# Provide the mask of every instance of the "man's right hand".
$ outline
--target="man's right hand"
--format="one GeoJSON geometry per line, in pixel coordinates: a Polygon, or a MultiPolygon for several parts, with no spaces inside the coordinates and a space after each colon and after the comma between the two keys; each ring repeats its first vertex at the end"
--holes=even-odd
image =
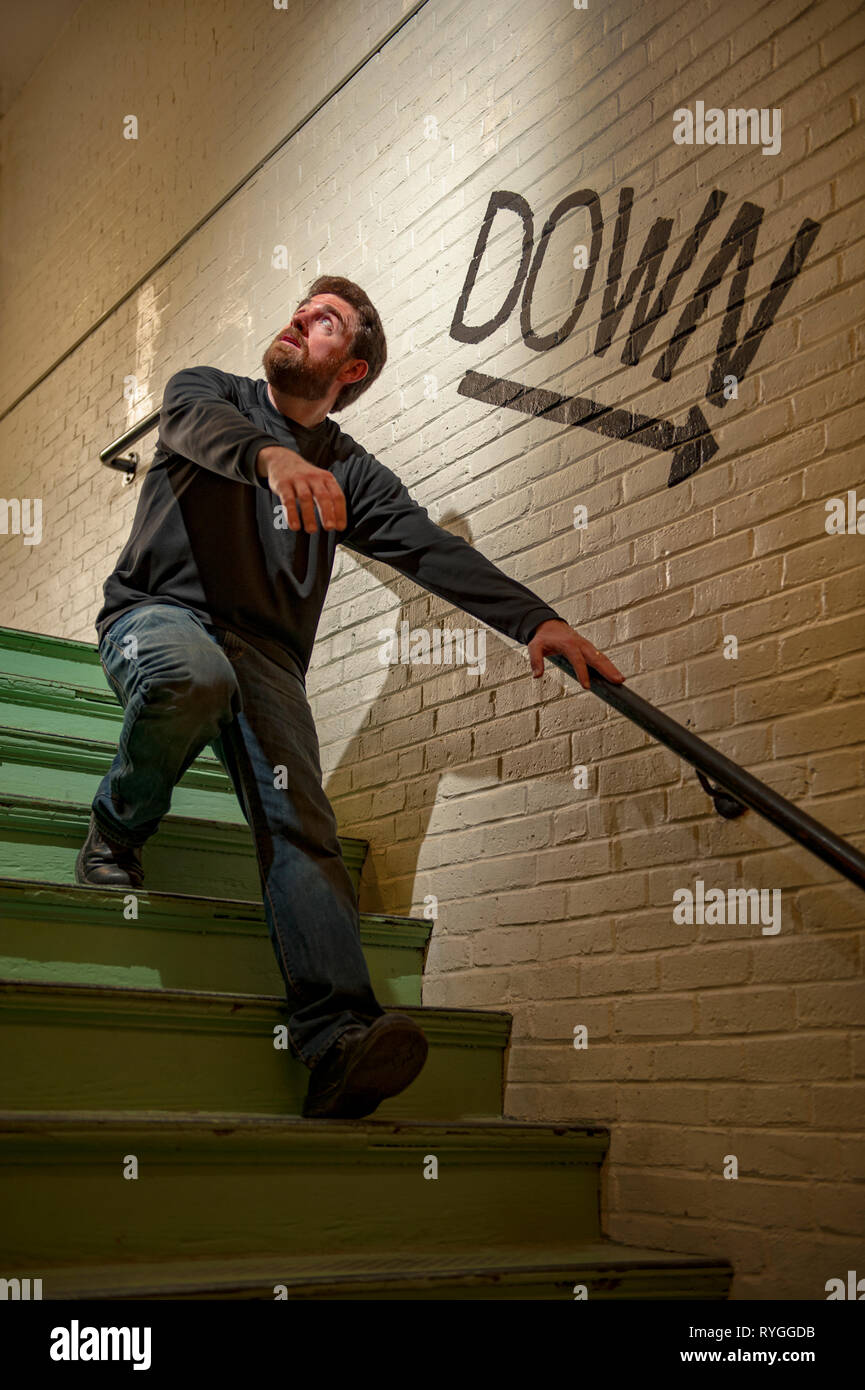
{"type": "Polygon", "coordinates": [[[347,524],[345,495],[330,471],[310,463],[293,450],[282,446],[266,446],[256,455],[256,472],[266,478],[272,491],[276,493],[285,509],[288,526],[296,531],[302,528],[311,533],[318,529],[316,505],[325,530],[344,529],[347,524]]]}

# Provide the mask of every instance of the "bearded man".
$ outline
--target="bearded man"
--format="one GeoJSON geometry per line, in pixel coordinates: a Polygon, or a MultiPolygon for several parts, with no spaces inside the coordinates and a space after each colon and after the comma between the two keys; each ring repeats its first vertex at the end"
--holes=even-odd
{"type": "Polygon", "coordinates": [[[425,1063],[428,1043],[422,1029],[407,1015],[379,1006],[361,947],[357,895],[341,854],[334,811],[323,789],[317,734],[304,683],[338,545],[386,563],[433,593],[528,646],[533,674],[542,675],[544,653],[562,653],[588,687],[588,664],[615,682],[623,675],[538,596],[500,570],[467,542],[436,525],[394,473],[338,427],[331,415],[349,405],[380,376],[388,351],[379,315],[363,290],[345,277],[321,276],[263,355],[264,381],[201,365],[177,371],[164,388],[156,453],[144,480],[129,538],[106,582],[96,625],[102,669],[125,709],[117,753],[93,800],[88,837],[76,861],[76,880],[83,884],[137,888],[144,882],[141,849],[169,809],[173,788],[205,746],[210,746],[229,774],[254,840],[268,930],[286,987],[289,1041],[311,1072],[303,1113],[308,1118],[360,1118],[411,1084],[425,1063]]]}

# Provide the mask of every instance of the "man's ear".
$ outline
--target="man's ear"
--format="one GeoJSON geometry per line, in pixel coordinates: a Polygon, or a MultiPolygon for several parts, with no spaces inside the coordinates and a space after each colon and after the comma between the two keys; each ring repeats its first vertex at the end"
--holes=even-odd
{"type": "Polygon", "coordinates": [[[363,359],[354,359],[343,368],[339,375],[339,379],[346,383],[353,383],[364,379],[368,373],[369,369],[368,363],[363,359]]]}

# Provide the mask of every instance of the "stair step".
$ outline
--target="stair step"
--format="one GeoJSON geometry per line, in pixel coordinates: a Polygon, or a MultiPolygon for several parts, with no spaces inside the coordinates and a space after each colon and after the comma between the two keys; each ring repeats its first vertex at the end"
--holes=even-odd
{"type": "MultiPolygon", "coordinates": [[[[72,729],[73,720],[64,715],[56,717],[63,729],[47,731],[38,727],[31,708],[21,708],[19,725],[11,727],[8,707],[0,710],[0,763],[2,767],[2,794],[43,799],[50,802],[90,804],[100,781],[110,767],[116,753],[120,729],[119,718],[114,729],[100,729],[101,739],[72,729]]],[[[242,811],[229,777],[215,756],[200,754],[172,791],[172,809],[175,814],[236,824],[245,825],[242,811]]]]}
{"type": "MultiPolygon", "coordinates": [[[[284,994],[284,983],[271,945],[262,901],[214,899],[202,896],[137,891],[137,920],[124,917],[125,890],[0,879],[0,978],[7,980],[221,991],[270,996],[284,994]]],[[[424,953],[433,923],[395,915],[361,913],[361,940],[377,999],[384,1006],[421,1006],[424,953]]]]}
{"type": "Polygon", "coordinates": [[[723,1260],[612,1245],[601,1238],[596,1177],[610,1138],[604,1128],[502,1121],[461,1123],[291,1120],[225,1113],[182,1115],[159,1113],[0,1113],[0,1162],[8,1180],[0,1186],[7,1276],[39,1269],[44,1297],[273,1296],[273,1284],[286,1284],[292,1297],[377,1297],[394,1291],[405,1296],[444,1296],[455,1287],[479,1297],[502,1284],[507,1297],[573,1297],[573,1284],[586,1282],[590,1296],[724,1298],[731,1273],[723,1260]],[[132,1154],[139,1163],[137,1180],[122,1178],[132,1154]],[[439,1176],[426,1177],[435,1158],[439,1176]]]}
{"type": "Polygon", "coordinates": [[[274,1255],[288,1258],[339,1255],[472,1255],[476,1248],[505,1245],[549,1246],[564,1254],[570,1245],[600,1239],[597,1173],[610,1139],[606,1129],[574,1125],[535,1125],[503,1120],[396,1123],[382,1119],[321,1121],[222,1111],[184,1113],[77,1110],[13,1112],[0,1111],[0,1203],[5,1275],[27,1266],[47,1275],[52,1265],[110,1261],[135,1264],[151,1259],[274,1255]],[[123,1179],[132,1154],[138,1162],[138,1179],[123,1179]],[[437,1162],[438,1179],[424,1177],[437,1162]]]}
{"type": "MultiPolygon", "coordinates": [[[[252,837],[246,822],[234,824],[169,814],[165,816],[156,834],[145,844],[142,855],[147,890],[239,899],[260,899],[261,891],[252,837]]],[[[74,862],[88,832],[90,804],[70,804],[63,801],[11,795],[0,791],[0,878],[74,884],[74,862]]],[[[357,892],[368,845],[366,839],[340,836],[339,841],[344,860],[357,892]]]]}
{"type": "Polygon", "coordinates": [[[733,1270],[725,1261],[600,1241],[572,1245],[567,1250],[501,1245],[455,1253],[307,1256],[150,1261],[134,1263],[55,1266],[43,1280],[43,1298],[112,1300],[259,1299],[274,1301],[277,1295],[290,1300],[434,1300],[439,1299],[574,1300],[574,1286],[584,1284],[590,1301],[656,1300],[721,1301],[728,1297],[733,1270]]]}
{"type": "Polygon", "coordinates": [[[72,732],[87,738],[110,739],[123,722],[123,709],[113,691],[103,679],[99,689],[87,684],[82,685],[54,674],[43,676],[17,675],[0,669],[0,710],[3,724],[11,729],[32,728],[46,734],[72,732]]]}
{"type": "MultiPolygon", "coordinates": [[[[286,1023],[285,998],[222,992],[0,980],[0,1026],[4,1031],[4,1055],[16,1058],[16,1066],[0,1069],[0,1108],[14,1110],[82,1105],[92,1109],[226,1110],[279,1116],[300,1115],[309,1082],[310,1070],[288,1050],[276,1049],[274,1029],[286,1023]]],[[[384,1101],[375,1113],[386,1118],[438,1119],[487,1118],[502,1114],[504,1054],[510,1035],[511,1015],[484,1010],[404,1009],[422,1026],[429,1042],[429,1057],[419,1077],[402,1093],[384,1101]]]]}
{"type": "Polygon", "coordinates": [[[0,626],[0,672],[45,678],[55,678],[82,685],[89,685],[101,691],[106,689],[107,683],[100,664],[95,641],[90,643],[72,639],[54,637],[30,631],[0,626]]]}
{"type": "MultiPolygon", "coordinates": [[[[48,1299],[274,1299],[276,1284],[292,1299],[572,1299],[580,1283],[593,1300],[721,1300],[728,1296],[733,1270],[724,1259],[618,1245],[601,1237],[599,1188],[609,1132],[590,1123],[541,1125],[501,1119],[511,1016],[503,1011],[420,1008],[423,960],[430,922],[363,913],[360,932],[378,999],[417,1018],[430,1042],[430,1058],[415,1083],[363,1121],[312,1121],[300,1116],[310,1072],[286,1050],[275,1048],[275,1030],[286,1021],[284,987],[268,937],[253,841],[227,774],[211,752],[203,750],[174,790],[171,813],[143,850],[146,888],[134,894],[138,916],[127,921],[128,893],[74,885],[74,861],[87,832],[92,796],[115,754],[123,713],[92,644],[0,627],[0,977],[0,1020],[10,1064],[0,1070],[0,1222],[6,1278],[41,1278],[48,1299]],[[132,1155],[139,1165],[137,1180],[127,1180],[132,1155]]],[[[341,851],[357,891],[368,841],[340,836],[341,851]]]]}

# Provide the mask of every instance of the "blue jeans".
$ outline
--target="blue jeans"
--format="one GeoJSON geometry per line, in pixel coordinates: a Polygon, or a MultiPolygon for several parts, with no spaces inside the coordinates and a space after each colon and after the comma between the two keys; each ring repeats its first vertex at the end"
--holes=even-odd
{"type": "Polygon", "coordinates": [[[286,986],[289,1040],[295,1053],[310,1067],[347,1026],[370,1023],[384,1013],[374,995],[361,945],[357,895],[341,854],[334,811],[323,789],[317,734],[301,676],[285,670],[234,633],[204,624],[190,609],[167,603],[140,604],[115,620],[98,645],[103,671],[125,709],[118,750],[91,803],[98,827],[109,840],[124,846],[139,846],[154,833],[170,806],[173,787],[208,743],[229,774],[253,836],[269,933],[286,986]]]}

